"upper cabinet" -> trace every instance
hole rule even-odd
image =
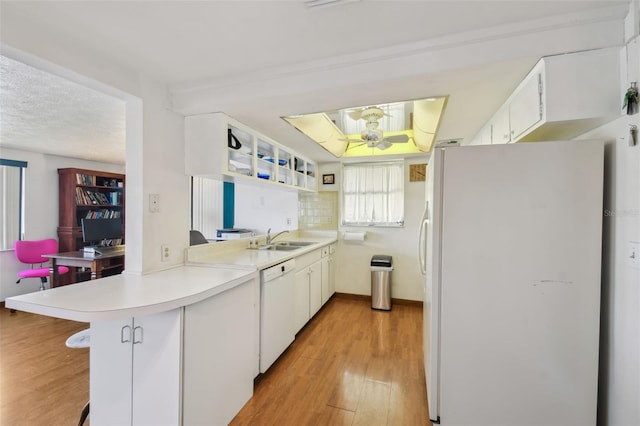
[[[267,182],[282,187],[307,191],[316,191],[316,165],[299,154],[244,125],[223,113],[213,113],[185,117],[185,173],[194,176],[212,176],[218,178],[232,179],[241,178],[246,181]]]
[[[620,48],[608,48],[547,57],[541,59],[518,86],[507,100],[474,138],[470,144],[489,144],[510,143],[524,141],[537,141],[571,139],[620,116],[619,82],[620,78]]]

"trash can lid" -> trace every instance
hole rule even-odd
[[[372,259],[371,260],[371,266],[375,266],[390,267],[392,266],[392,256],[388,255],[373,255]]]

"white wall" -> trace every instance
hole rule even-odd
[[[629,117],[624,117],[580,137],[580,139],[603,139],[607,140],[605,152],[605,190],[603,220],[603,253],[600,378],[600,424],[613,426],[639,425],[640,420],[640,270],[630,265],[630,241],[640,241],[640,145],[628,147],[629,122],[633,122],[640,127],[640,114]]]
[[[265,234],[270,227],[272,235],[284,230],[294,230],[298,228],[298,193],[294,191],[286,191],[265,185],[253,184],[243,184],[236,181],[235,188],[235,203],[234,228],[245,228],[254,230],[259,234]],[[286,223],[289,218],[291,223]]]
[[[183,264],[184,250],[188,245],[188,233],[190,221],[189,180],[184,173],[184,154],[183,117],[170,111],[169,94],[165,86],[150,79],[116,60],[112,52],[86,48],[81,37],[71,37],[46,23],[9,10],[4,11],[2,33],[2,53],[15,59],[124,100],[126,104],[127,121],[126,125],[127,145],[126,165],[127,183],[126,271],[133,273],[144,273]],[[148,198],[151,193],[160,195],[161,205],[159,213],[148,213]],[[160,248],[162,244],[169,245],[171,253],[169,261],[161,262]]]
[[[185,153],[184,144],[184,117],[170,111],[167,104],[167,89],[162,85],[145,79],[141,84],[143,104],[143,120],[142,153],[127,153],[127,185],[131,185],[130,176],[137,176],[130,172],[130,166],[139,168],[142,172],[141,180],[133,179],[142,195],[137,199],[134,211],[129,211],[130,201],[127,201],[127,214],[142,219],[142,232],[136,241],[143,241],[142,260],[139,271],[144,273],[175,266],[184,263],[184,251],[189,242],[190,216],[190,180],[184,170]],[[149,194],[160,194],[160,211],[156,213],[149,213]],[[161,245],[169,246],[170,254],[168,261],[162,262]],[[126,269],[131,270],[131,265],[127,261]]]
[[[623,116],[615,121],[583,135],[579,139],[605,139],[605,188],[603,222],[603,247],[602,296],[599,407],[599,424],[611,426],[640,425],[640,268],[632,266],[630,262],[631,250],[630,241],[640,242],[640,145],[629,147],[629,129],[631,124],[640,127],[640,113],[632,116]],[[629,45],[629,51],[622,54],[622,63],[629,61],[623,80],[620,99],[631,81],[640,81],[640,41],[637,35]],[[636,9],[640,2],[635,1]]]
[[[26,190],[25,199],[25,239],[57,238],[58,214],[58,174],[57,169],[70,167],[118,173],[124,173],[124,165],[120,165],[82,160],[3,148],[0,155],[2,158],[28,162],[25,179]],[[15,284],[17,272],[26,266],[18,262],[12,249],[0,251],[0,301],[10,296],[32,292],[38,290],[40,281],[36,279],[24,280],[19,284]]]
[[[422,276],[420,272],[417,255],[420,220],[423,214],[425,198],[425,182],[409,182],[409,164],[427,163],[426,158],[405,161],[405,225],[401,228],[369,227],[349,227],[339,226],[338,254],[336,258],[336,291],[350,294],[371,295],[370,266],[371,257],[376,254],[384,254],[393,256],[394,270],[392,274],[392,297],[400,299],[422,301],[423,297]],[[335,173],[336,185],[321,185],[322,190],[339,191],[341,168],[338,163],[320,164],[320,174]],[[344,241],[342,237],[344,231],[367,232],[366,240],[362,242]]]

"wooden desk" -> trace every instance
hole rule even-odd
[[[124,250],[112,253],[92,256],[86,255],[83,252],[77,251],[43,255],[45,257],[50,258],[50,270],[51,288],[60,286],[59,281],[58,266],[63,266],[89,268],[91,272],[90,279],[102,278],[103,272],[117,268],[124,268]]]

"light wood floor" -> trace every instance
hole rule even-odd
[[[302,331],[289,349],[257,382],[253,397],[235,418],[231,425],[396,425],[409,426],[429,425],[422,355],[422,310],[420,306],[395,304],[391,312],[371,310],[368,301],[334,297]],[[75,425],[82,407],[89,397],[89,362],[88,349],[67,349],[64,342],[68,336],[84,328],[85,324],[18,312],[13,314],[3,307],[0,311],[0,425],[18,426],[23,425]]]
[[[421,306],[394,304],[391,312],[371,310],[369,301],[334,297],[300,334],[292,345],[258,382],[253,397],[235,418],[231,425],[397,425],[408,426],[431,425],[428,419],[422,349],[422,310]]]
[[[66,339],[76,332],[88,327],[88,324],[69,321],[21,312],[12,313],[3,306],[0,310],[0,425],[5,426],[42,426],[76,425],[83,407],[89,398],[89,349],[70,349],[65,346]]]

